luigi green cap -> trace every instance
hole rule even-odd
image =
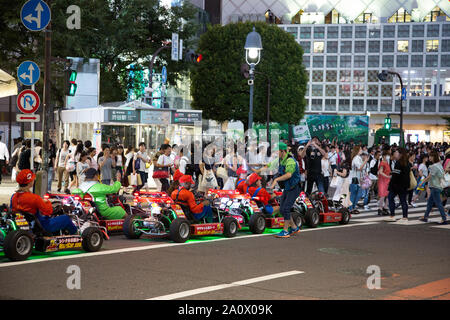
[[[287,150],[287,145],[285,143],[281,142],[279,142],[277,146],[276,144],[275,150]]]

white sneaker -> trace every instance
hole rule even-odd
[[[408,224],[408,218],[401,218],[401,219],[397,221],[397,223],[404,224]]]
[[[387,218],[386,218],[382,221],[389,222],[396,222],[397,221],[395,217],[389,217]]]
[[[369,205],[365,205],[364,208],[365,211],[369,211],[370,209]]]
[[[416,208],[417,206],[418,205],[414,202],[411,202],[412,207]]]

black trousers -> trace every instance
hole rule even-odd
[[[3,168],[6,168],[7,167],[6,162],[6,160],[0,160],[0,184],[2,181]]]

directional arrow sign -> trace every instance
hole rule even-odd
[[[39,80],[40,74],[40,70],[38,66],[35,62],[31,61],[26,61],[22,63],[21,63],[18,69],[18,77],[20,82],[25,85],[30,86],[34,84]]]
[[[27,115],[29,114],[16,114],[16,122],[40,122],[40,115],[38,114],[33,114]]]
[[[46,28],[49,23],[51,19],[51,12],[49,7],[44,1],[40,0],[30,0],[23,5],[21,11],[21,20],[26,28],[32,31],[40,31]]]
[[[19,93],[17,97],[17,106],[18,108],[22,113],[31,114],[37,111],[39,107],[40,104],[40,100],[39,96],[35,91],[27,89]]]

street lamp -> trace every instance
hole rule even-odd
[[[254,80],[254,70],[255,66],[259,63],[260,59],[260,53],[262,49],[262,45],[261,36],[255,31],[255,27],[253,27],[253,31],[248,34],[246,38],[245,46],[244,48],[246,52],[246,63],[250,66],[248,83],[250,87],[250,104],[249,108],[248,129],[252,128],[253,116],[253,102]]]
[[[404,147],[403,123],[403,101],[405,93],[403,91],[403,84],[402,79],[399,73],[392,71],[387,70],[383,70],[382,72],[378,74],[379,81],[386,82],[388,79],[389,74],[394,75],[396,75],[399,79],[401,88],[400,103],[400,115],[399,113],[400,119],[400,146]]]

